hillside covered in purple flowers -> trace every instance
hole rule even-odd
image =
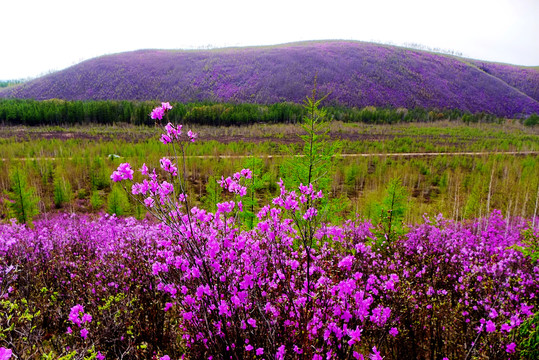
[[[86,61],[69,68],[20,85],[0,90],[0,98],[32,98],[40,100],[55,98],[70,100],[145,100],[166,99],[170,101],[189,102],[201,101],[271,103],[286,101],[300,102],[311,92],[316,74],[321,93],[329,93],[328,103],[357,107],[371,106],[386,107],[457,109],[474,113],[484,112],[501,116],[517,116],[539,112],[539,71],[535,68],[489,63],[391,46],[349,41],[325,41],[286,44],[277,46],[188,51],[146,50],[104,56]]]

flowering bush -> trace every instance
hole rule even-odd
[[[92,221],[89,217],[60,215],[35,222],[34,230],[15,223],[0,226],[0,306],[6,315],[0,318],[0,355],[32,359],[46,353],[49,358],[107,358],[174,359],[183,358],[262,359],[429,359],[482,357],[496,359],[519,356],[521,350],[516,328],[533,315],[537,303],[539,266],[512,246],[523,245],[522,233],[531,226],[522,219],[504,220],[497,210],[487,219],[458,224],[439,217],[410,228],[407,234],[393,240],[391,252],[374,250],[371,222],[356,219],[333,225],[321,223],[318,209],[324,195],[311,184],[302,184],[296,189],[287,189],[281,180],[279,196],[259,210],[251,230],[241,222],[242,201],[253,173],[246,168],[218,182],[229,196],[211,212],[191,205],[185,190],[185,169],[176,163],[196,135],[168,123],[160,140],[181,155],[160,160],[160,169],[150,169],[145,163],[136,174],[129,163],[121,164],[110,178],[123,186],[160,221],[155,223],[106,216]],[[152,116],[165,118],[168,110],[165,102]]]

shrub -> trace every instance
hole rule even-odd
[[[35,189],[27,184],[26,175],[18,168],[13,168],[10,173],[11,190],[8,194],[11,201],[9,205],[10,210],[12,211],[19,222],[30,225],[32,224],[32,220],[39,212],[37,205],[38,199],[35,194]]]

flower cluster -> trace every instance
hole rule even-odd
[[[118,182],[124,180],[132,180],[134,171],[131,168],[129,163],[124,163],[120,164],[116,171],[113,172],[110,178],[115,182]]]
[[[384,355],[396,358],[462,358],[479,355],[489,358],[500,358],[520,352],[516,329],[534,314],[539,294],[539,267],[512,246],[522,244],[522,233],[531,227],[524,219],[504,219],[498,210],[485,219],[455,224],[440,216],[410,228],[408,233],[394,241],[390,255],[371,246],[374,238],[372,223],[357,219],[334,225],[321,223],[321,201],[325,195],[311,184],[289,189],[279,181],[280,194],[258,211],[253,229],[248,231],[231,212],[242,209],[240,198],[248,192],[245,184],[254,174],[247,168],[219,182],[235,199],[218,203],[215,213],[189,204],[183,188],[179,192],[171,182],[180,178],[176,164],[164,156],[157,171],[143,164],[140,170],[143,181],[132,183],[131,194],[161,221],[157,224],[107,216],[94,220],[79,215],[61,215],[37,221],[33,229],[15,223],[0,225],[0,290],[11,288],[8,300],[0,303],[9,316],[0,317],[0,327],[16,350],[30,343],[51,345],[58,354],[66,350],[68,342],[80,355],[92,351],[97,359],[120,354],[134,358],[234,358],[382,359]],[[133,181],[134,170],[125,162],[112,175],[113,181]],[[180,141],[181,128],[169,124],[164,128],[170,142]],[[79,328],[81,338],[71,336],[73,329],[64,330],[66,319]],[[26,323],[30,312],[42,329],[34,332]],[[17,313],[16,301],[33,309]],[[12,351],[0,347],[0,355],[9,358]],[[89,324],[92,328],[92,343],[87,341]],[[17,267],[17,278],[5,276]]]
[[[153,109],[150,115],[151,119],[158,120],[162,120],[162,119],[167,111],[172,109],[172,106],[168,103],[170,102],[163,102],[161,106]]]

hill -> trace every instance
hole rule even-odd
[[[82,100],[148,100],[188,102],[199,101],[270,103],[285,101],[300,102],[311,92],[316,74],[320,93],[329,93],[328,103],[359,107],[369,106],[384,107],[459,109],[473,113],[484,112],[501,116],[512,116],[539,112],[539,73],[536,69],[478,61],[398,47],[350,41],[323,41],[288,44],[266,47],[231,48],[195,51],[143,50],[98,57],[23,84],[0,90],[0,97],[15,98]]]

